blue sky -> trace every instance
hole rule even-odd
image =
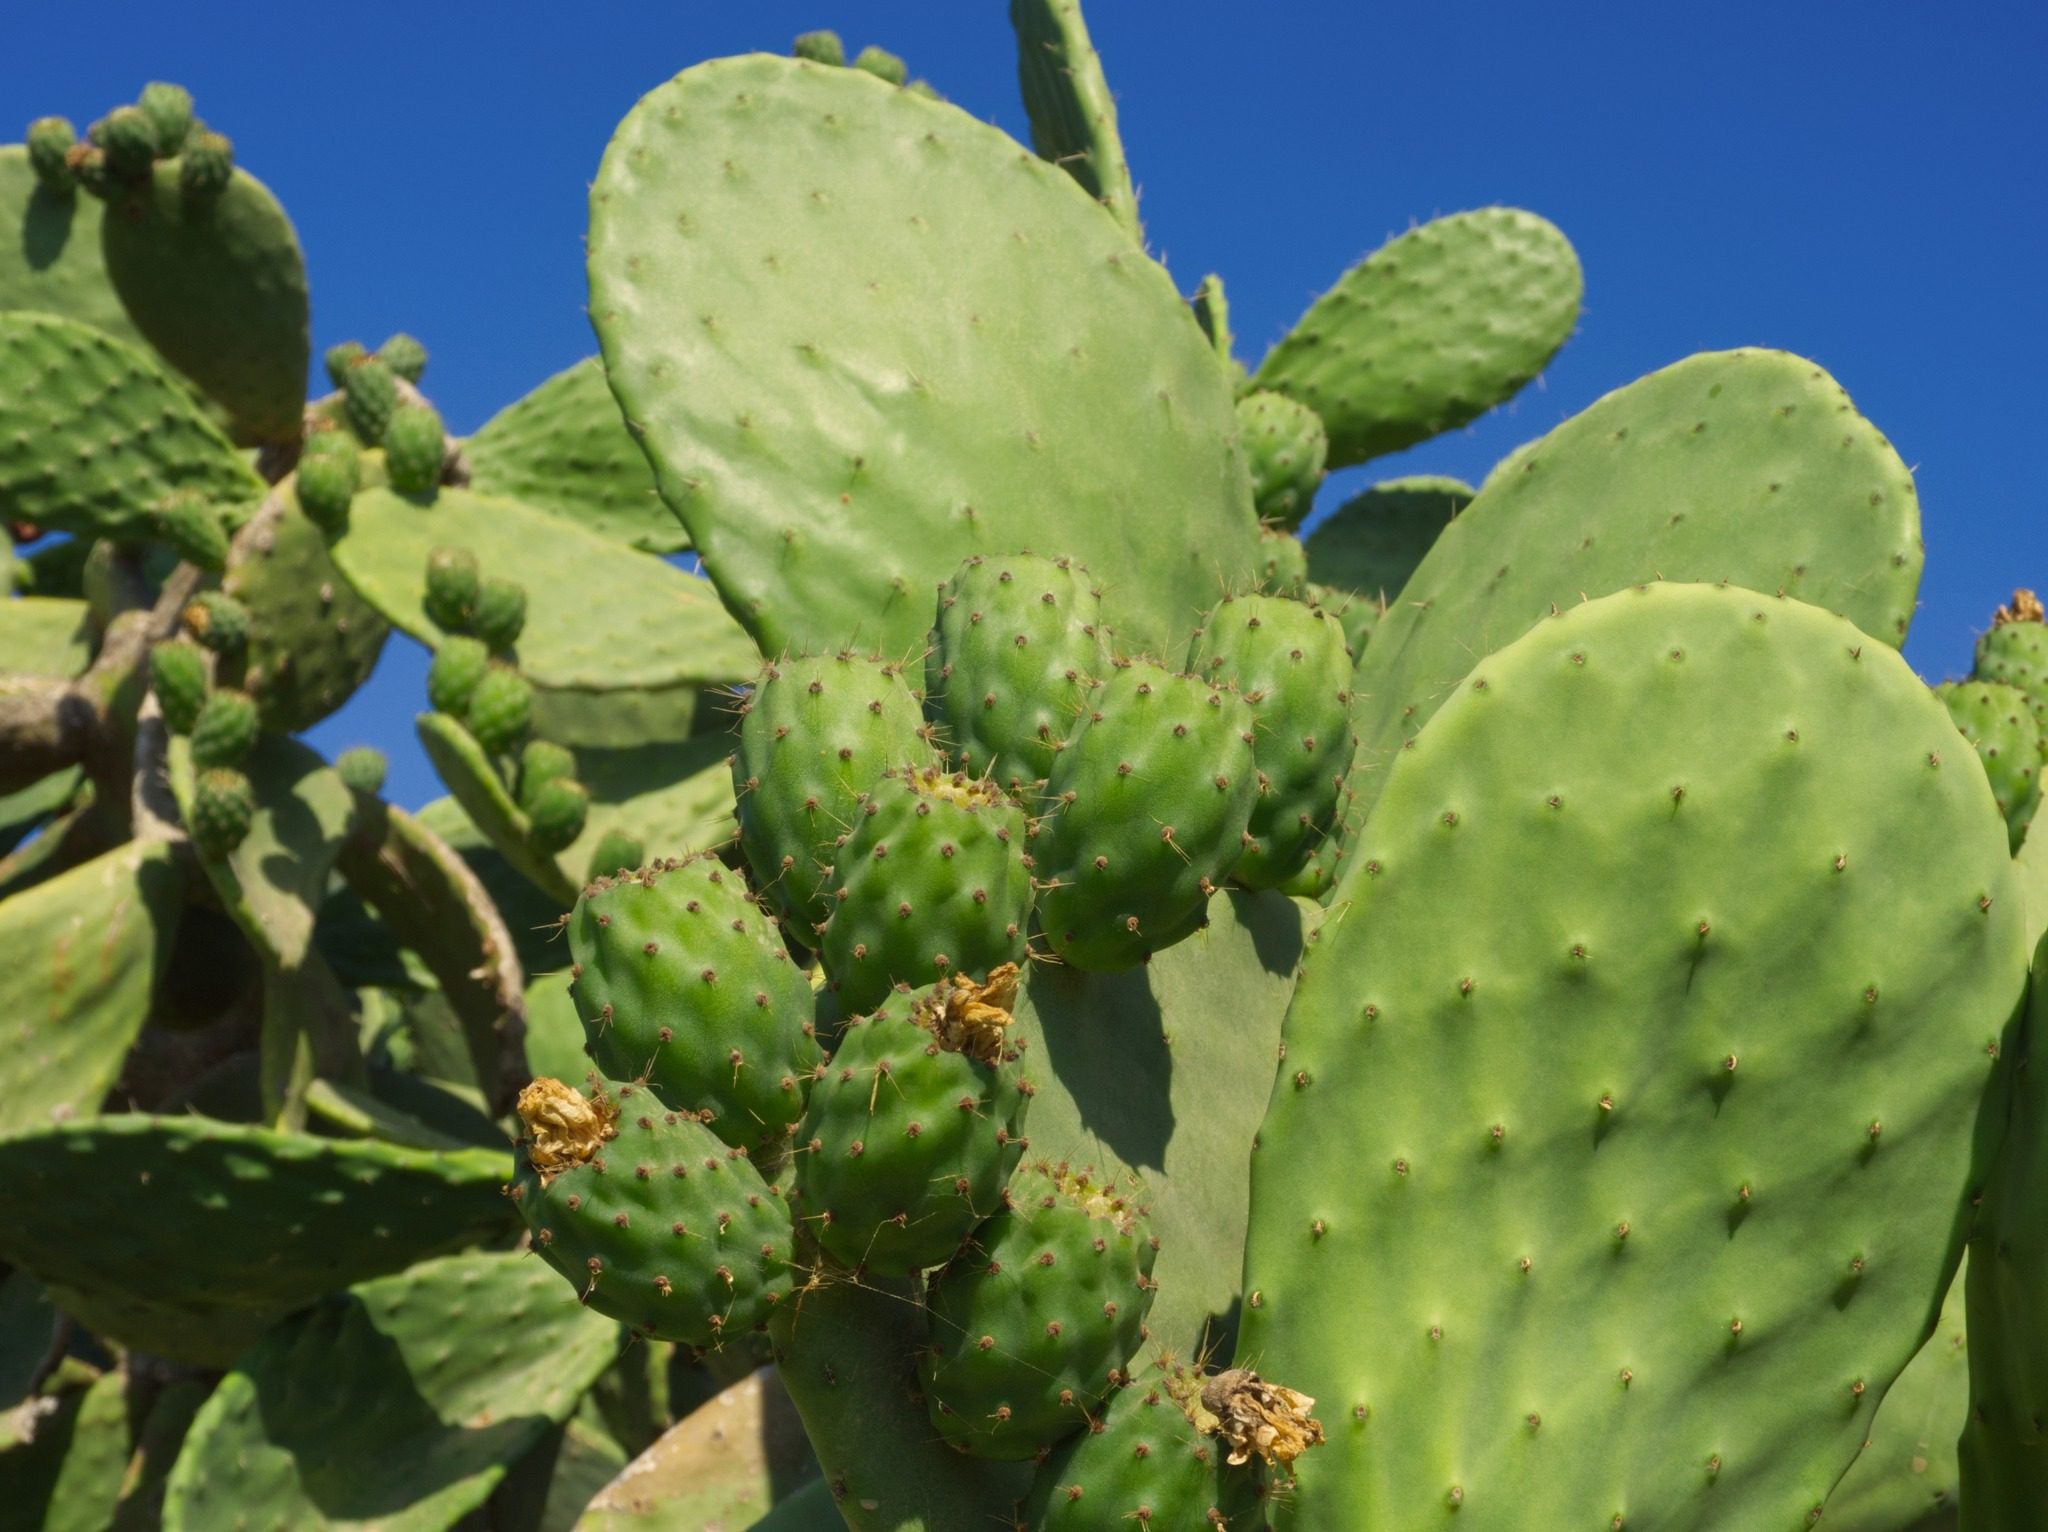
[[[1967,670],[1973,637],[2013,584],[2048,583],[2043,354],[2048,348],[2048,7],[1819,4],[1376,6],[1096,0],[1089,18],[1119,104],[1149,237],[1186,292],[1211,269],[1227,278],[1241,357],[1252,364],[1342,270],[1391,234],[1435,214],[1503,202],[1543,212],[1575,241],[1588,282],[1580,329],[1536,388],[1467,430],[1331,480],[1319,505],[1397,472],[1446,472],[1477,480],[1499,456],[1615,387],[1693,351],[1748,344],[1792,349],[1827,366],[1917,471],[1929,559],[1907,657],[1930,679]],[[0,56],[0,122],[59,111],[85,123],[156,77],[181,81],[293,215],[310,265],[316,347],[409,329],[433,352],[426,386],[461,432],[594,347],[582,309],[585,193],[612,127],[645,89],[704,56],[786,46],[796,31],[825,26],[891,47],[961,107],[1025,137],[1004,4],[980,3],[583,4],[274,6],[109,3],[40,7]],[[439,793],[410,740],[424,666],[397,646],[375,684],[315,738],[329,749],[367,738],[394,754],[393,797],[412,804]]]

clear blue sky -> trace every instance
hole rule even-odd
[[[1451,472],[1475,481],[1503,453],[1623,383],[1694,351],[1748,343],[1796,350],[1829,368],[1917,471],[1929,558],[1908,657],[1931,680],[1967,669],[1974,635],[2013,584],[2048,583],[2048,388],[2048,6],[2021,4],[1421,5],[1094,1],[1089,19],[1118,100],[1150,238],[1186,292],[1210,269],[1226,276],[1242,357],[1251,363],[1347,265],[1416,219],[1490,203],[1522,204],[1555,220],[1578,246],[1588,285],[1580,329],[1536,388],[1468,430],[1330,481],[1319,504],[1396,472]],[[796,31],[825,26],[891,47],[963,108],[1025,137],[1003,0],[876,4],[684,3],[244,5],[40,5],[16,21],[0,59],[0,121],[62,111],[84,124],[155,77],[182,81],[294,216],[311,268],[315,347],[410,329],[434,357],[425,381],[454,430],[467,431],[547,375],[595,349],[583,312],[585,193],[612,127],[643,91],[699,58],[754,49],[785,50]],[[423,666],[396,646],[376,684],[315,738],[329,748],[370,738],[394,753],[393,796],[411,804],[439,793],[410,743]]]

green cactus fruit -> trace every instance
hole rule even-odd
[[[605,831],[592,852],[586,879],[593,882],[602,877],[619,877],[644,864],[646,860],[645,842],[623,827],[612,827]]]
[[[344,388],[348,370],[368,354],[367,348],[359,341],[349,340],[330,347],[324,354],[323,363],[326,374],[335,389]]]
[[[226,135],[210,131],[199,131],[189,140],[179,158],[178,189],[180,197],[190,204],[205,204],[221,196],[233,180],[234,160],[232,142]]]
[[[930,764],[932,753],[919,701],[906,686],[901,667],[846,652],[786,659],[765,666],[742,708],[741,740],[731,762],[741,843],[756,886],[783,919],[790,934],[810,946],[832,910],[826,881],[839,837],[852,826],[857,798],[891,767]]]
[[[229,550],[229,536],[219,511],[202,497],[187,492],[173,495],[157,508],[154,518],[157,532],[184,559],[206,572],[218,574],[225,568]]]
[[[2010,605],[1998,607],[1991,628],[1980,637],[1976,647],[1973,680],[1998,682],[2015,687],[2026,695],[2044,736],[2048,739],[2048,623],[2044,623],[2042,605],[2031,590],[2016,590]]]
[[[1232,876],[1254,888],[1282,888],[1303,871],[1312,856],[1334,832],[1355,746],[1349,719],[1351,667],[1343,626],[1334,616],[1295,600],[1257,595],[1225,599],[1209,615],[1189,646],[1188,672],[1235,690],[1253,711],[1253,749],[1258,795],[1246,832],[1249,838]]]
[[[590,805],[590,790],[573,777],[557,777],[542,785],[523,806],[530,823],[529,836],[534,846],[543,853],[551,855],[567,848],[581,835],[586,824]]]
[[[1977,751],[2006,824],[2011,847],[2017,851],[2039,802],[2043,748],[2041,730],[2025,692],[2000,682],[1958,682],[1935,687],[1959,729]]]
[[[241,771],[232,767],[217,767],[201,772],[195,782],[189,830],[194,844],[202,856],[216,860],[225,858],[239,846],[249,833],[255,814],[254,790],[249,778]]]
[[[894,86],[902,87],[907,81],[907,65],[902,58],[877,45],[868,45],[852,61],[852,67],[866,72]]]
[[[377,354],[396,375],[409,383],[418,384],[428,360],[428,354],[423,344],[409,333],[399,332],[388,338],[377,350]]]
[[[138,109],[151,125],[158,152],[167,156],[182,153],[194,124],[193,98],[188,90],[173,83],[154,81],[144,86],[136,103]]]
[[[255,700],[246,693],[230,689],[218,689],[209,694],[191,729],[191,747],[194,764],[200,768],[237,767],[243,764],[254,745],[259,731],[259,715]]]
[[[337,535],[346,528],[350,503],[360,483],[360,456],[352,440],[343,432],[322,432],[310,439],[297,467],[294,484],[299,506],[309,520],[329,535]],[[337,442],[337,446],[314,449],[313,442]]]
[[[441,476],[445,453],[445,434],[439,413],[425,404],[405,403],[391,412],[381,437],[390,487],[398,493],[413,496],[431,495]],[[351,377],[362,370],[361,364],[351,370]],[[380,368],[389,368],[380,359]]]
[[[884,1011],[850,1022],[827,1069],[813,1086],[809,1106],[798,1132],[796,1210],[823,1250],[845,1266],[882,1276],[907,1274],[944,1263],[1001,1204],[1002,1192],[1029,1141],[1021,1136],[1032,1088],[1021,1072],[1022,1047],[1007,1034],[1016,1000],[1017,971],[1006,965],[981,984],[957,973],[908,1008],[909,1020]]]
[[[1040,927],[1057,954],[1072,966],[1101,973],[1125,969],[1192,933],[1204,917],[1209,895],[1227,879],[1246,847],[1246,830],[1258,795],[1252,708],[1235,694],[1142,660],[1126,663],[1091,699],[1091,720],[1056,761],[1045,790],[1054,813],[1040,829],[1036,849]]]
[[[1261,1438],[1269,1454],[1296,1454],[1320,1441],[1320,1424],[1306,1413],[1314,1401],[1237,1369],[1208,1377],[1167,1355],[1148,1362],[1110,1401],[1098,1424],[1058,1448],[1037,1474],[1023,1520],[1036,1532],[1091,1532],[1106,1527],[1188,1528],[1216,1532],[1254,1532],[1265,1526],[1265,1460],[1252,1464]],[[1242,1449],[1223,1434],[1233,1427]]]
[[[1103,618],[1101,599],[1085,568],[1070,560],[1022,553],[1001,557],[970,557],[941,589],[925,667],[928,708],[957,765],[1017,792],[1045,779],[1060,751],[1085,719],[1089,695],[1109,669],[1109,630]]]
[[[892,772],[865,795],[850,831],[835,856],[831,876],[832,914],[823,931],[820,953],[845,1015],[869,1012],[893,991],[920,988],[956,973],[978,976],[1024,959],[1033,896],[1025,816],[993,783],[926,767]]]
[[[41,185],[55,195],[70,197],[78,183],[67,158],[77,141],[75,128],[69,120],[60,116],[47,116],[30,123],[26,136],[26,145],[30,163]]]
[[[489,755],[504,755],[519,746],[530,728],[533,696],[531,686],[515,667],[491,661],[474,687],[462,717],[466,728]]]
[[[200,644],[218,654],[234,656],[246,648],[249,636],[250,620],[248,608],[234,597],[218,591],[208,591],[197,594],[183,611],[181,618],[184,627]]]
[[[206,699],[208,682],[205,654],[198,645],[181,639],[156,644],[150,651],[151,683],[167,726],[174,734],[190,734]]]
[[[577,770],[576,757],[567,747],[543,738],[528,741],[520,755],[517,800],[522,810],[531,813],[531,804],[546,786],[557,779],[574,777]]]
[[[1310,408],[1283,395],[1258,389],[1236,400],[1237,421],[1252,478],[1254,502],[1261,520],[1288,530],[1299,527],[1312,509],[1314,495],[1324,476],[1329,444],[1321,419]]]
[[[814,1031],[814,998],[809,984],[739,875],[708,855],[679,862],[662,862],[619,877],[599,877],[583,890],[568,921],[568,944],[575,965],[572,995],[586,1029],[589,1053],[601,1071],[643,1079],[668,1107],[698,1117],[722,1140],[767,1162],[787,1145],[823,1056]]]
[[[485,578],[479,583],[472,626],[473,631],[494,654],[505,655],[514,649],[525,626],[527,602],[525,587],[517,582],[500,578]]]
[[[478,640],[458,635],[446,638],[436,651],[428,669],[427,688],[430,704],[435,710],[459,719],[466,715],[469,705],[490,667],[488,649]]]
[[[1260,541],[1261,562],[1258,588],[1262,593],[1305,599],[1308,586],[1308,553],[1302,541],[1291,533],[1269,527],[1261,528]]]
[[[799,34],[794,40],[792,51],[794,57],[836,67],[845,65],[846,59],[843,41],[835,31],[819,30]]]
[[[1040,1163],[1023,1168],[1007,1188],[1006,1204],[926,1287],[930,1344],[918,1372],[933,1427],[944,1440],[976,1457],[1013,1460],[1039,1456],[1064,1437],[1087,1427],[1104,1397],[1127,1380],[1126,1367],[1147,1338],[1145,1322],[1155,1288],[1150,1274],[1157,1248],[1135,1190],[1063,1164]]]
[[[468,547],[435,548],[428,557],[422,607],[430,621],[447,634],[465,634],[471,632],[481,591],[481,582],[476,556]]]
[[[92,126],[90,135],[95,145],[105,153],[108,172],[121,180],[133,180],[147,175],[160,150],[156,129],[148,116],[135,106],[118,107]]]
[[[341,386],[344,396],[344,415],[350,427],[365,445],[380,445],[399,403],[396,378],[387,364],[375,355],[366,353],[351,361],[343,375]]]
[[[554,1079],[541,1078],[520,1094],[519,1112],[526,1129],[513,1195],[530,1229],[535,1251],[573,1284],[587,1306],[631,1326],[640,1335],[712,1349],[765,1323],[770,1310],[792,1290],[793,1230],[787,1204],[740,1150],[730,1148],[690,1116],[666,1109],[651,1093],[634,1084],[601,1085],[590,1098]]]
[[[382,791],[388,771],[388,760],[382,751],[370,746],[355,746],[342,751],[335,759],[334,766],[344,783],[354,792],[374,797]]]

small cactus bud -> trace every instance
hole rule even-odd
[[[323,360],[326,373],[332,385],[338,389],[344,387],[347,371],[358,361],[368,355],[367,348],[359,341],[349,340],[331,347],[325,352]]]
[[[202,768],[240,766],[254,746],[259,730],[259,713],[254,699],[242,691],[222,689],[214,692],[206,698],[191,728],[191,747],[194,764]]]
[[[229,547],[229,538],[218,510],[196,495],[180,493],[172,496],[154,512],[154,521],[159,534],[174,547],[182,558],[205,571],[218,574],[225,568]]]
[[[476,639],[457,635],[445,639],[437,650],[428,670],[427,687],[430,703],[438,711],[459,718],[464,715],[488,667],[488,650]]]
[[[640,839],[620,829],[614,828],[606,831],[592,854],[586,876],[587,881],[613,875],[623,870],[637,869],[645,863],[645,846]]]
[[[323,432],[309,441],[296,472],[295,487],[300,508],[313,523],[332,536],[345,530],[350,503],[359,483],[359,456],[352,441],[342,432]],[[337,447],[314,448],[313,442],[339,442]]]
[[[384,753],[371,746],[356,746],[343,751],[335,760],[335,770],[345,784],[355,792],[368,796],[375,796],[381,791],[387,776],[388,762]]]
[[[398,404],[397,381],[387,364],[373,355],[364,354],[348,364],[341,381],[346,418],[360,440],[366,444],[380,444]]]
[[[66,154],[66,163],[78,186],[97,198],[104,200],[110,195],[113,183],[103,150],[90,143],[78,143]]]
[[[193,728],[207,695],[207,675],[204,655],[198,646],[181,639],[155,645],[150,652],[151,683],[167,726],[175,734],[189,734]]]
[[[253,787],[247,775],[232,767],[203,770],[195,784],[188,832],[201,855],[216,861],[232,853],[245,839],[253,822],[255,803]]]
[[[417,385],[429,358],[426,349],[422,343],[408,333],[400,332],[389,337],[378,349],[377,354],[397,376]]]
[[[503,755],[515,748],[525,736],[531,724],[532,687],[516,669],[502,664],[491,664],[477,683],[470,697],[464,720],[465,725],[483,748],[492,755]]]
[[[527,743],[521,755],[518,784],[520,806],[531,815],[534,802],[544,787],[554,780],[574,777],[577,764],[572,753],[565,747],[549,741],[536,739]]]
[[[203,202],[218,196],[227,186],[232,178],[234,163],[232,143],[226,136],[215,132],[199,131],[191,136],[179,158],[180,193],[188,201]]]
[[[523,629],[526,612],[526,595],[523,585],[507,580],[488,578],[481,581],[477,596],[473,621],[474,631],[496,655],[512,651]]]
[[[870,45],[862,50],[854,61],[854,67],[867,72],[895,86],[903,86],[907,78],[907,66],[902,58],[878,46]]]
[[[821,30],[803,33],[795,38],[792,51],[794,57],[832,66],[843,66],[846,61],[844,45],[839,35],[834,31]]]
[[[77,142],[75,127],[68,119],[56,116],[39,118],[28,127],[26,138],[27,152],[33,170],[44,187],[57,195],[70,196],[76,190],[77,179],[68,161],[69,154]]]
[[[183,87],[172,83],[157,81],[146,84],[138,98],[137,107],[152,127],[158,151],[165,156],[177,155],[183,151],[194,123],[193,100],[190,92]]]
[[[550,855],[565,849],[582,833],[586,821],[589,802],[588,790],[572,776],[561,776],[546,782],[526,807],[530,822],[529,838],[536,849]]]
[[[201,644],[217,653],[228,654],[240,651],[247,642],[250,621],[247,607],[222,591],[201,592],[185,609],[182,615],[183,625]]]
[[[149,118],[136,106],[124,106],[116,108],[92,127],[91,134],[93,141],[105,154],[108,171],[117,178],[131,180],[147,175],[159,149],[156,131]]]
[[[445,453],[444,428],[439,414],[428,405],[406,404],[397,408],[390,416],[380,441],[386,456],[387,475],[393,491],[410,496],[430,495],[439,481]]]
[[[438,548],[429,553],[423,609],[430,620],[448,633],[466,633],[473,624],[480,593],[480,583],[476,558],[468,548]]]

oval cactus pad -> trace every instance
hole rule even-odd
[[[923,648],[935,588],[968,554],[1037,546],[1082,560],[1119,603],[1121,637],[1134,646],[1163,646],[1256,561],[1256,529],[1226,381],[1169,276],[1062,171],[959,110],[855,71],[757,55],[695,66],[644,97],[614,136],[591,197],[591,309],[613,387],[654,463],[661,493],[682,520],[726,602],[768,653],[855,645],[897,657]]]
[[[1301,1461],[1295,1528],[1424,1527],[1457,1510],[1459,1528],[1806,1528],[1871,1433],[1874,1410],[1934,1323],[1985,1166],[1972,1163],[1979,1104],[2026,982],[2023,919],[2000,818],[1975,755],[1898,654],[1818,608],[1730,587],[1660,585],[1624,591],[1548,620],[1474,670],[1393,768],[1307,963],[1284,1029],[1285,1058],[1254,1154],[1242,1356],[1314,1397],[1330,1442]]]

